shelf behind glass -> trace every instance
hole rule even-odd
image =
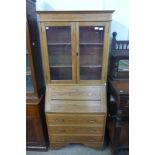
[[[80,41],[80,45],[84,45],[82,46],[87,45],[92,46],[96,45],[101,46],[105,45],[102,43],[95,43],[91,42],[93,43],[89,42],[91,43],[87,42],[89,43],[83,42],[85,43],[81,42]]]
[[[72,67],[66,67],[68,66],[64,67],[60,67],[56,66],[58,67],[50,67],[51,80],[72,80]]]
[[[104,27],[102,26],[81,26],[79,27],[79,31],[80,37],[79,35],[80,41],[80,43],[93,43],[93,44],[95,43],[100,44],[98,43],[103,44],[104,31]]]
[[[48,46],[62,46],[71,45],[71,43],[64,43],[66,42],[62,43],[54,43],[48,42],[48,44],[47,42]]]
[[[95,67],[80,67],[80,80],[101,80],[101,77],[102,67],[99,67],[95,66],[97,67],[93,66]]]
[[[49,65],[52,66],[71,66],[72,64],[72,56],[70,47],[66,48],[68,49],[61,50],[57,50],[53,49],[52,51],[50,48],[49,55]]]
[[[71,40],[71,27],[69,26],[46,26],[46,30],[47,40],[48,43],[56,44],[61,43],[59,44],[64,43],[69,43]]]
[[[48,26],[46,27],[46,31],[48,50],[48,54],[50,70],[50,75],[51,73],[50,79],[53,80],[72,80],[72,59],[71,40],[71,26]]]
[[[102,65],[103,53],[103,46],[94,45],[92,46],[85,46],[81,45],[80,48],[80,64],[81,66],[88,65]]]

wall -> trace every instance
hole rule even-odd
[[[128,5],[128,0],[37,0],[37,10],[115,10],[115,12],[113,14],[113,19],[111,29],[111,33],[115,31],[118,33],[117,39],[122,40],[127,40],[129,36],[128,33],[129,29],[128,24],[128,9],[129,3]]]

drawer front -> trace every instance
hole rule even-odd
[[[102,126],[105,122],[105,115],[81,115],[83,114],[79,115],[71,115],[67,114],[65,115],[49,114],[46,113],[46,117],[47,123],[48,125],[61,124],[61,125],[64,124],[97,124]]]
[[[49,134],[103,134],[104,132],[104,128],[102,127],[98,127],[82,126],[48,126],[48,130]]]
[[[103,135],[99,136],[82,136],[84,135],[80,136],[74,136],[76,135],[66,136],[53,135],[50,135],[49,139],[50,137],[50,142],[55,142],[59,143],[64,142],[73,143],[88,142],[88,143],[91,142],[101,142],[103,139]]]

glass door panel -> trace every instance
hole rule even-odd
[[[29,58],[29,54],[27,49],[26,52],[26,92],[29,93],[33,93],[34,89],[33,86],[32,77],[30,65]]]
[[[104,43],[103,45],[104,39],[104,27],[102,26],[80,26],[79,29],[79,35],[80,53],[79,51],[80,57],[80,80],[101,80],[102,68],[103,51]]]
[[[71,27],[69,26],[46,26],[47,45],[48,49],[48,55],[50,71],[50,76],[51,80],[72,80],[72,59],[71,40]]]

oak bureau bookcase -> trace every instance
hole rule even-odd
[[[44,71],[44,75],[46,82],[46,91],[45,112],[51,148],[57,148],[72,143],[77,143],[96,148],[102,148],[104,140],[107,110],[106,92],[107,70],[109,51],[109,34],[113,11],[38,11],[41,43]]]

